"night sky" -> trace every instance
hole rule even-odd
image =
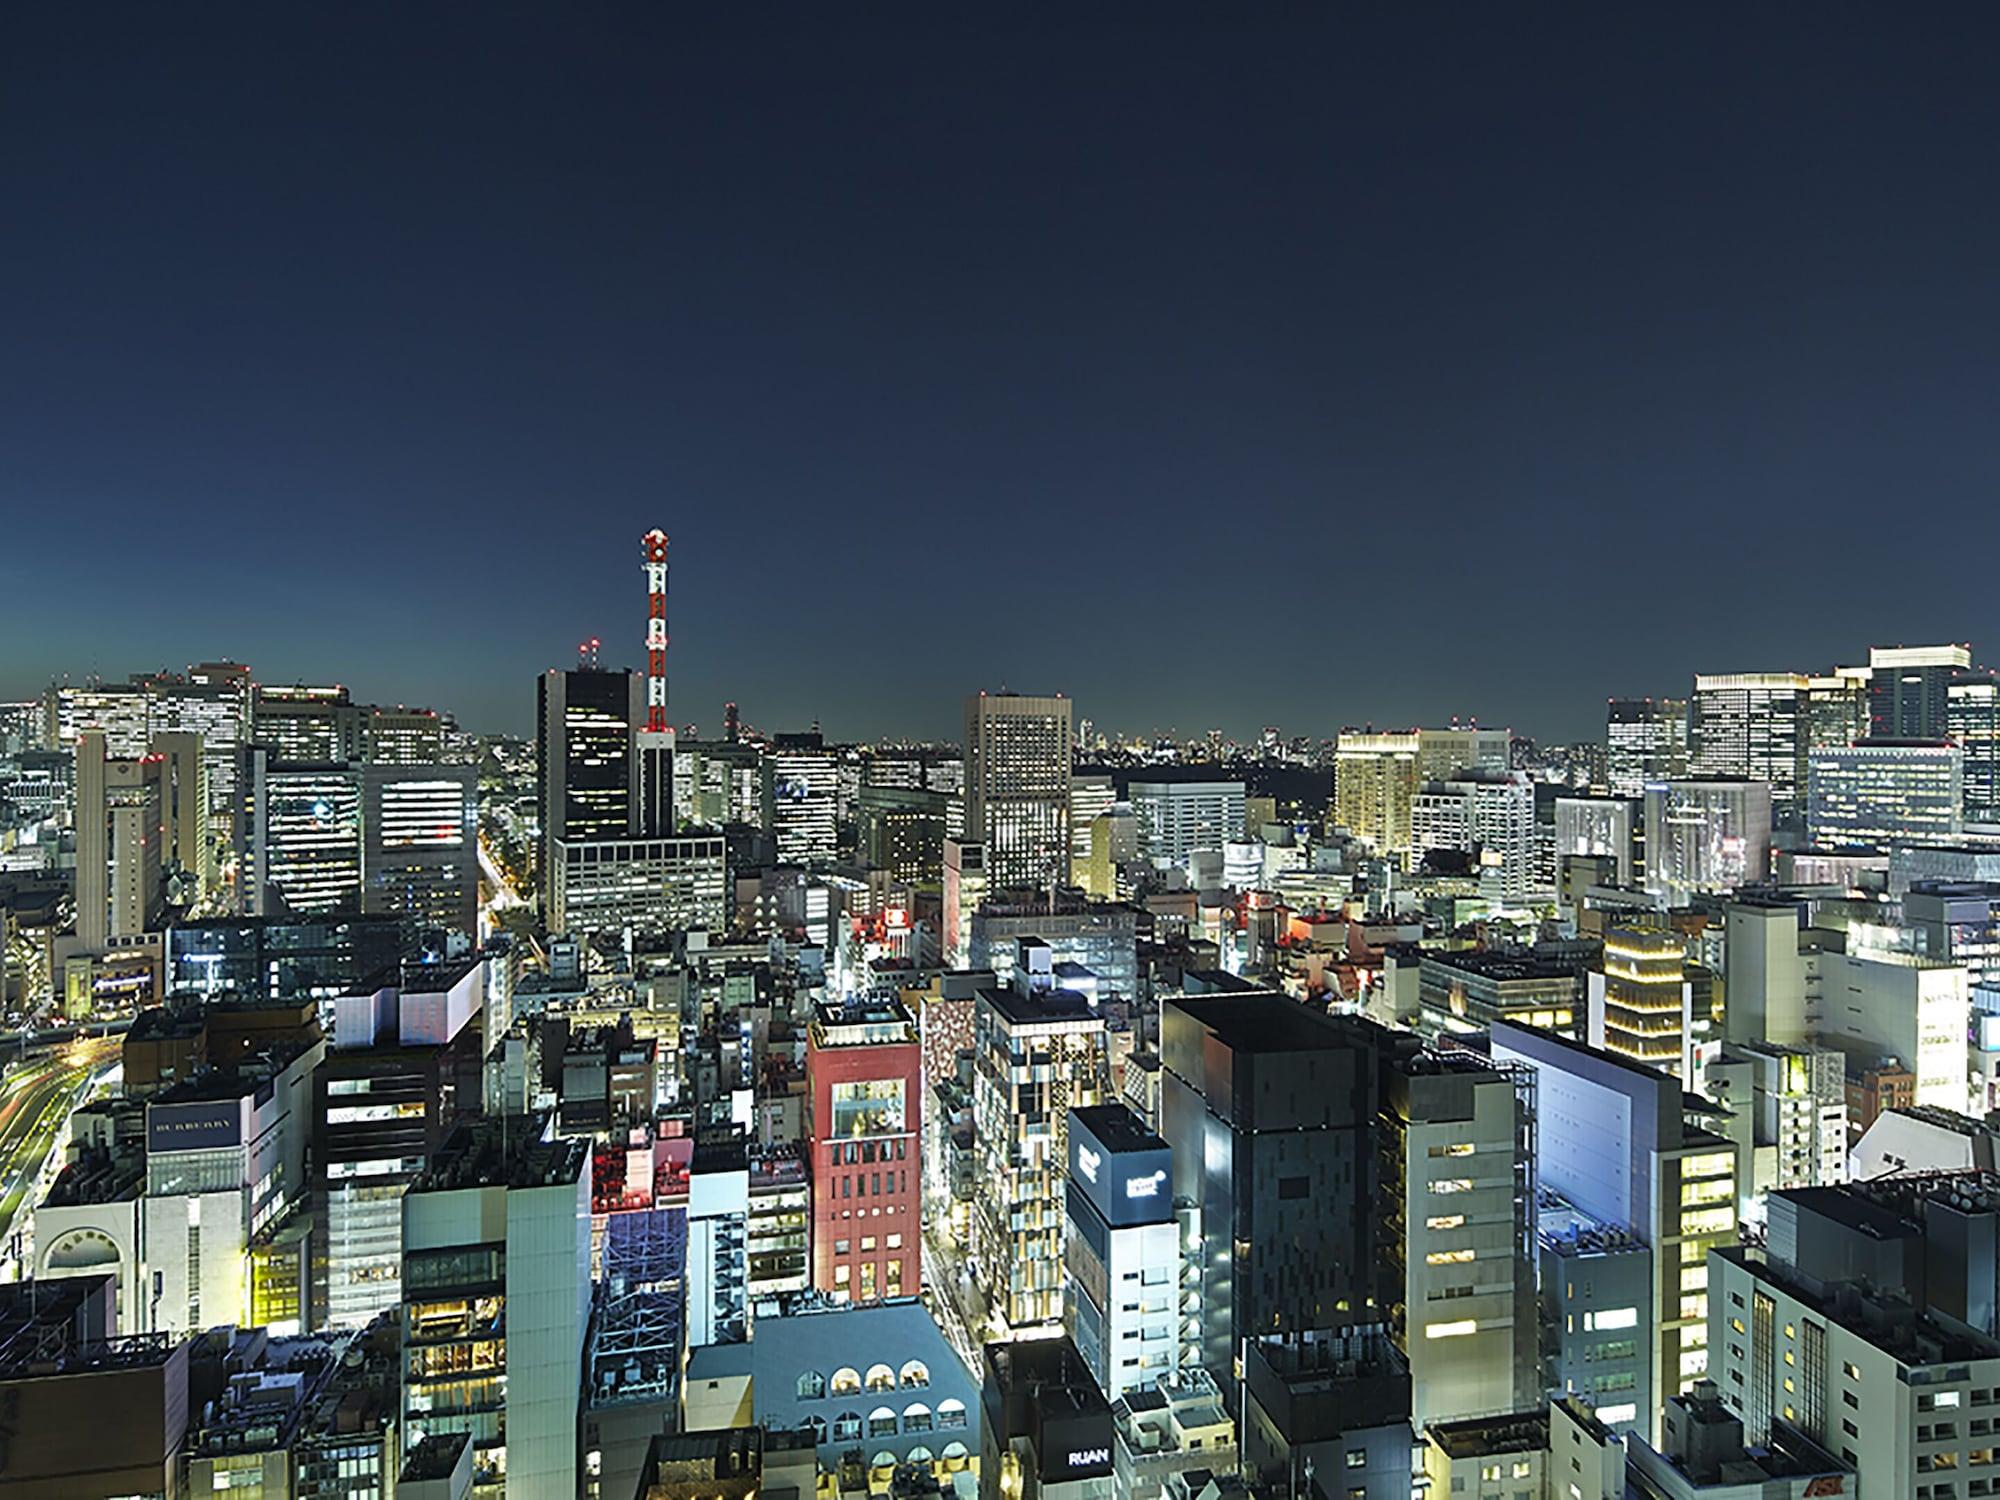
[[[526,729],[536,674],[599,634],[609,660],[640,664],[644,609],[636,538],[655,523],[673,535],[673,718],[715,732],[726,697],[761,727],[954,735],[967,689],[1063,690],[1102,726],[1314,732],[1470,714],[1554,739],[1598,733],[1605,695],[1679,692],[1693,670],[1822,669],[1879,641],[1969,639],[2000,659],[1993,579],[2000,511],[2000,10],[1944,7],[1200,7],[721,6],[55,5],[0,10],[0,693],[228,654],[269,680],[346,680],[366,699],[435,703],[480,729]]]

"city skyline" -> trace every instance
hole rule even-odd
[[[759,22],[635,13],[563,30],[495,12],[472,40],[438,12],[381,20],[261,11],[198,19],[142,10],[11,17],[0,186],[22,211],[0,300],[15,361],[0,411],[0,505],[136,543],[18,553],[0,692],[236,651],[305,679],[352,674],[379,700],[441,703],[478,729],[523,731],[530,679],[592,634],[638,665],[622,549],[653,523],[676,539],[675,718],[708,721],[731,696],[765,724],[945,735],[968,688],[1061,689],[1101,724],[1257,727],[1305,693],[1334,727],[1470,717],[1580,739],[1603,697],[1680,692],[1692,671],[1810,665],[1879,641],[1988,639],[1974,547],[1937,548],[1921,598],[1879,569],[1882,506],[1924,513],[1942,537],[1986,529],[1993,455],[1973,400],[1995,380],[1981,151],[1999,109],[1983,79],[1995,21],[1969,12],[1954,26],[1733,16],[1727,46],[1637,17],[1319,16],[1212,26],[1065,16],[1035,26],[906,13]],[[1132,674],[1166,631],[1172,670]]]

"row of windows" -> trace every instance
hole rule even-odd
[[[922,1361],[912,1359],[903,1365],[899,1373],[886,1364],[875,1364],[869,1368],[865,1377],[851,1366],[838,1369],[828,1378],[817,1371],[805,1371],[797,1379],[797,1396],[803,1400],[857,1393],[863,1390],[881,1391],[927,1387],[930,1383],[928,1368]]]
[[[964,1429],[967,1425],[967,1411],[962,1401],[946,1400],[935,1411],[919,1402],[906,1407],[899,1418],[894,1410],[885,1406],[874,1409],[865,1420],[858,1411],[849,1410],[835,1417],[831,1423],[816,1415],[808,1417],[805,1424],[814,1430],[817,1442],[857,1440],[865,1431],[869,1437],[884,1437],[942,1429]]]

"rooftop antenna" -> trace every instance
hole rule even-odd
[[[579,669],[598,670],[601,642],[598,637],[592,637],[578,644],[578,661]]]
[[[668,536],[656,527],[642,536],[642,563],[648,586],[647,661],[647,731],[664,732],[668,727],[666,718],[667,698],[666,658],[668,645],[667,608],[668,569]]]

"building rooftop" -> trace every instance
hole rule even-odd
[[[1118,1153],[1169,1149],[1167,1142],[1124,1105],[1115,1103],[1079,1107],[1072,1112],[1097,1140],[1112,1151]]]
[[[589,1157],[588,1141],[563,1137],[545,1138],[551,1123],[546,1115],[490,1117],[480,1116],[461,1118],[426,1169],[409,1185],[409,1193],[501,1186],[518,1189],[545,1187],[575,1182]]]
[[[1167,1003],[1195,1019],[1233,1051],[1252,1053],[1345,1050],[1353,1044],[1343,1028],[1323,1013],[1276,992],[1219,995],[1171,1000]]]
[[[1549,1439],[1549,1416],[1546,1408],[1433,1424],[1425,1430],[1429,1440],[1453,1460],[1499,1454],[1545,1449]]]

